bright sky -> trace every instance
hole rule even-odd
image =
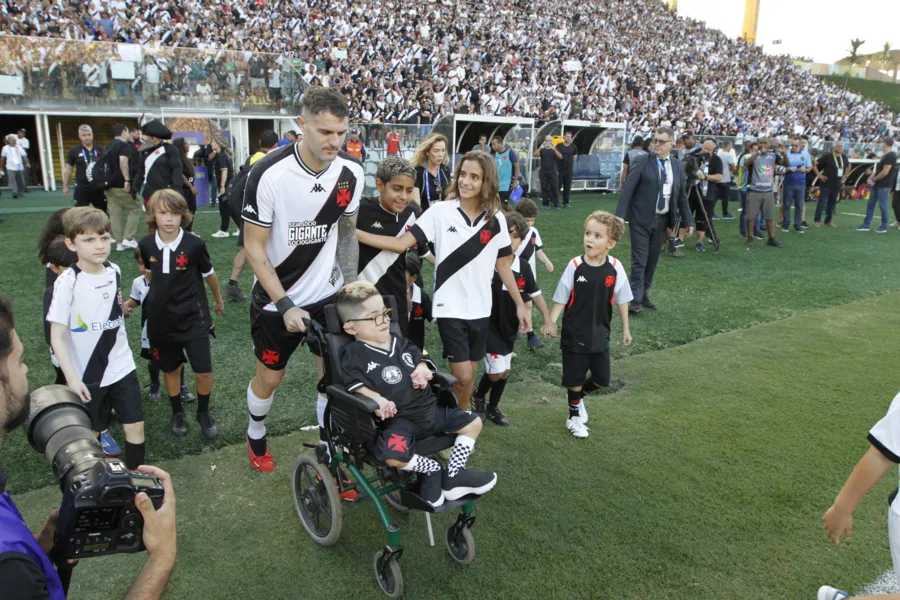
[[[859,49],[862,54],[880,51],[885,42],[890,42],[893,49],[900,49],[900,2],[896,0],[856,0],[850,4],[836,0],[792,3],[781,0],[760,0],[759,20],[757,31],[757,44],[762,44],[766,52],[810,57],[817,62],[832,63],[850,54],[850,39],[859,38],[867,42]],[[722,31],[731,38],[740,37],[745,5],[744,0],[678,0],[678,14],[706,22],[708,26]],[[773,47],[770,42],[781,39],[782,43]]]

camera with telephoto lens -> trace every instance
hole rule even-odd
[[[682,160],[685,170],[686,180],[691,184],[696,178],[696,174],[707,160],[707,156],[702,152],[702,148],[698,147],[698,148],[685,155]]]
[[[157,509],[163,504],[164,488],[160,481],[152,475],[127,469],[123,461],[107,456],[93,433],[89,414],[76,393],[64,385],[48,385],[31,393],[31,411],[23,426],[31,446],[46,456],[60,484],[63,495],[55,532],[55,550],[64,558],[80,558],[110,554],[139,552],[145,549],[142,538],[143,519],[134,502],[135,494],[145,492]]]

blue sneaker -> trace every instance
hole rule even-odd
[[[870,226],[862,225],[858,227],[857,226],[856,231],[871,231],[871,230]]]
[[[183,402],[193,402],[196,398],[194,394],[190,392],[186,386],[182,385],[180,389],[180,396]]]
[[[107,456],[116,457],[121,455],[121,449],[110,433],[109,434],[108,430],[101,432],[100,441],[103,451]]]
[[[883,225],[876,229],[876,233],[886,233],[888,230],[888,225]]]

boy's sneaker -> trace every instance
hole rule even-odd
[[[217,238],[225,238],[230,237],[230,234],[226,231],[224,231],[220,230],[210,235],[212,236],[210,237]]]
[[[817,593],[817,600],[842,600],[850,597],[849,593],[829,586],[821,586]]]
[[[487,410],[486,415],[487,419],[491,421],[495,424],[499,426],[507,426],[511,425],[509,421],[498,408],[493,410]]]
[[[190,392],[186,386],[182,384],[180,391],[180,397],[183,402],[193,402],[196,398],[194,394]]]
[[[134,249],[138,247],[138,243],[134,240],[130,240],[123,240],[119,245],[124,247],[125,248],[130,249]]]
[[[736,217],[733,215],[729,213],[726,213],[723,217],[723,219],[728,220],[734,220]]]
[[[529,336],[527,343],[528,348],[533,350],[542,348],[546,345],[535,335],[531,335],[533,336]]]
[[[151,382],[150,386],[149,397],[151,399],[159,399],[161,396],[160,382]]]
[[[262,456],[256,456],[250,446],[248,441],[248,451],[251,467],[257,471],[267,473],[275,470],[274,460],[267,447],[265,454]]]
[[[231,233],[232,238],[233,237],[238,237],[240,234],[240,230],[238,229]]]
[[[206,412],[199,412],[197,415],[197,420],[201,428],[201,432],[204,438],[208,440],[212,440],[218,438],[218,429],[210,413]]]
[[[581,424],[586,424],[588,421],[588,413],[586,409],[585,403],[583,397],[579,404],[579,417],[583,423]]]
[[[476,415],[484,422],[486,418],[485,411],[485,398],[481,397],[473,396],[472,399],[472,412]]]
[[[705,252],[705,247],[703,243],[701,242],[697,242],[695,247],[698,252]]]
[[[890,227],[895,228],[900,228],[900,221],[894,221],[890,226]]]
[[[450,477],[445,469],[442,472],[442,487],[444,499],[451,502],[469,494],[482,495],[491,490],[495,485],[497,481],[497,474],[492,472],[471,471],[466,469],[461,469],[454,477]]]
[[[586,438],[589,434],[589,429],[584,423],[583,419],[580,417],[573,417],[567,420],[566,425],[573,436],[580,438]]]
[[[764,240],[765,238],[760,231],[759,233],[754,233],[753,237],[758,240]]]
[[[684,241],[680,239],[676,239],[674,243],[674,247],[676,248],[680,248],[684,246]]]
[[[785,224],[781,224],[781,231],[785,233],[789,233],[790,232],[790,228],[789,225]]]
[[[810,228],[807,222],[806,221],[802,221],[800,227],[804,229]]]
[[[784,246],[774,238],[770,238],[767,242],[767,246],[775,247],[780,248]]]
[[[229,283],[224,287],[223,296],[226,301],[240,302],[247,301],[248,297],[243,293],[237,283]]]
[[[805,228],[801,226],[795,226],[794,229],[796,233],[800,233],[800,234],[804,233],[804,230]]]
[[[101,432],[100,441],[103,451],[107,456],[116,457],[121,455],[121,449],[115,440],[108,431]]]
[[[885,224],[876,229],[876,233],[886,233],[888,230],[888,226]]]
[[[442,487],[442,470],[420,475],[420,480],[419,497],[433,508],[437,508],[444,503],[444,495]]]
[[[870,226],[862,225],[858,227],[857,226],[856,231],[871,231],[871,230]]]
[[[185,437],[188,432],[188,428],[184,412],[173,413],[171,420],[171,433],[177,437]]]

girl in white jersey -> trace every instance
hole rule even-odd
[[[531,329],[531,318],[520,296],[511,267],[513,258],[507,225],[499,204],[497,167],[493,159],[485,153],[469,152],[459,162],[452,182],[447,191],[447,201],[434,203],[401,238],[373,235],[357,230],[357,237],[361,243],[400,253],[417,244],[434,244],[435,274],[433,301],[433,315],[437,320],[445,354],[451,364],[451,373],[459,380],[454,389],[460,408],[468,408],[478,364],[485,356],[492,302],[491,281],[495,268],[515,301],[520,326],[523,332]]]

